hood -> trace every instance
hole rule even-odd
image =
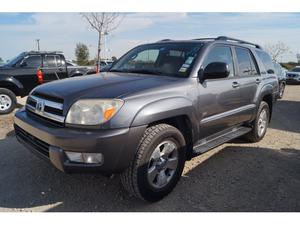
[[[4,74],[9,75],[10,74],[10,70],[11,72],[14,68],[9,66],[3,65],[1,66],[0,67],[0,74]]]
[[[145,75],[137,74],[117,73],[107,72],[109,73],[104,73],[86,76],[70,78],[45,84],[38,87],[33,91],[42,94],[59,98],[64,99],[64,101],[74,101],[81,98],[118,98],[125,97],[128,95],[149,89],[154,88],[158,88],[169,84],[173,84],[177,81],[182,80],[181,78],[175,78],[163,76]]]

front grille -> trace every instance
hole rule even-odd
[[[31,113],[48,120],[53,121],[56,123],[63,124],[65,119],[64,115],[63,114],[63,100],[56,97],[50,97],[47,95],[42,94],[38,93],[34,93],[28,97],[26,105],[26,110]]]
[[[15,130],[16,136],[24,141],[31,146],[36,150],[45,156],[49,158],[49,147],[50,145],[39,139],[33,136],[21,128],[19,126],[15,125]]]

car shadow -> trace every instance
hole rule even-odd
[[[262,148],[231,146],[226,147],[208,159],[189,170],[181,179],[174,191],[160,202],[149,204],[130,196],[122,187],[118,176],[110,178],[95,174],[65,174],[57,170],[50,164],[34,156],[18,143],[9,139],[15,138],[9,137],[0,141],[0,166],[1,170],[0,177],[0,210],[11,209],[19,210],[56,211],[73,212],[86,211],[126,212],[131,211],[256,211],[300,211],[300,150],[294,149],[287,149],[277,150]]]

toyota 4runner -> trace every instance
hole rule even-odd
[[[208,38],[182,41],[164,40],[134,48],[114,63],[109,72],[89,76],[57,81],[39,86],[30,93],[26,106],[18,111],[15,116],[15,130],[17,139],[36,154],[51,162],[58,169],[65,172],[99,172],[106,174],[120,173],[123,185],[132,194],[147,201],[159,201],[173,189],[180,178],[186,161],[230,140],[244,135],[250,142],[259,142],[264,136],[271,118],[273,106],[278,92],[278,80],[274,72],[274,66],[269,55],[258,45],[240,40],[222,36],[217,38]]]

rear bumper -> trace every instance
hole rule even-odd
[[[17,139],[33,152],[37,155],[51,162],[58,169],[65,172],[91,172],[116,173],[120,172],[128,167],[135,154],[139,142],[146,128],[145,126],[106,130],[87,130],[71,128],[50,126],[28,116],[25,110],[21,109],[15,114],[15,129]],[[102,153],[104,157],[104,161],[102,165],[94,164],[90,164],[71,162],[64,151],[88,153]]]
[[[286,83],[290,84],[295,83],[300,83],[300,76],[296,76],[298,77],[287,77],[286,79]]]

